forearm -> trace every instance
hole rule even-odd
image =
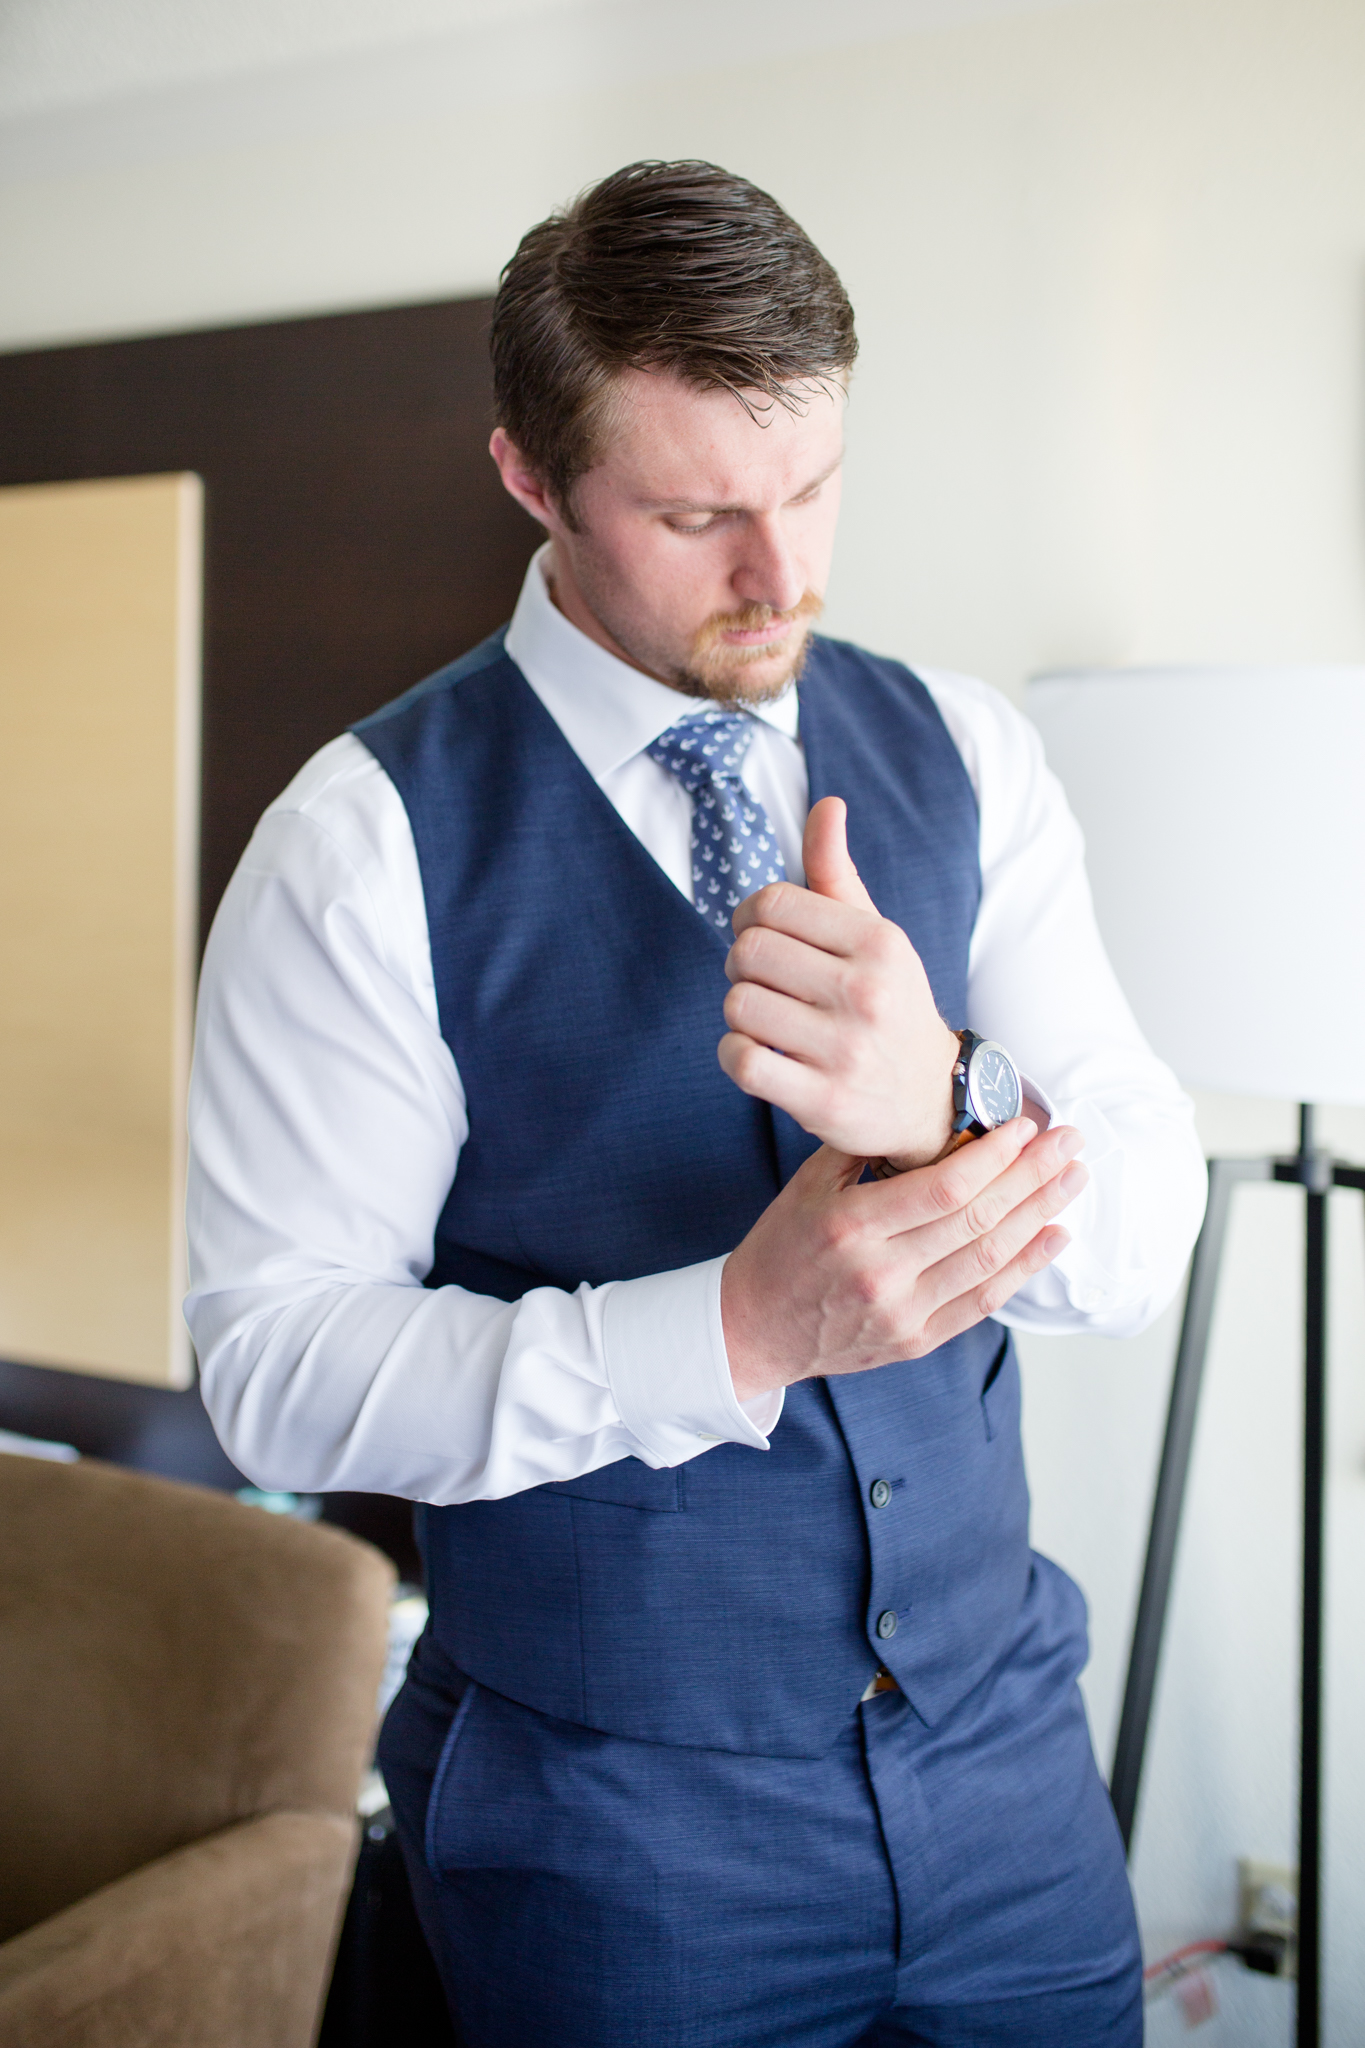
[[[510,1304],[450,1287],[435,1290],[354,1280],[332,1285],[195,1289],[186,1308],[200,1358],[204,1401],[222,1442],[237,1466],[259,1485],[296,1491],[373,1490],[436,1503],[498,1498],[550,1481],[572,1479],[630,1454],[653,1466],[684,1462],[722,1439],[761,1446],[781,1403],[755,1404],[749,1416],[735,1402],[719,1332],[719,1261],[681,1272],[569,1292],[543,1287]]]
[[[415,852],[397,795],[360,751],[336,747],[320,758],[262,824],[221,905],[204,961],[190,1107],[189,1243],[192,1291],[186,1304],[209,1412],[231,1457],[254,1481],[286,1489],[382,1491],[440,1502],[500,1496],[551,1480],[573,1478],[628,1454],[652,1464],[678,1463],[722,1439],[763,1446],[763,1431],[736,1406],[720,1333],[719,1264],[574,1291],[537,1287],[516,1304],[421,1283],[433,1263],[433,1232],[459,1167],[468,1124],[462,1082],[436,1016]]]

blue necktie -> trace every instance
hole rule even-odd
[[[693,799],[692,862],[695,905],[701,917],[728,938],[733,909],[746,897],[764,885],[785,879],[785,862],[767,812],[743,783],[740,770],[754,736],[754,721],[743,713],[715,710],[693,715],[669,728],[644,750],[677,779]]]

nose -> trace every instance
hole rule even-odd
[[[804,565],[796,558],[780,514],[753,514],[744,524],[741,558],[732,576],[733,588],[744,603],[764,604],[781,613],[789,610],[797,604],[804,593],[806,582]]]

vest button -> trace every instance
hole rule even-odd
[[[896,1633],[898,1622],[896,1611],[891,1610],[885,1610],[877,1617],[876,1632],[879,1638],[888,1639]]]
[[[870,1488],[870,1499],[873,1507],[879,1509],[884,1508],[890,1502],[892,1495],[892,1489],[888,1482],[879,1478],[874,1481]]]

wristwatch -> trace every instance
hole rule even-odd
[[[956,1033],[960,1050],[951,1072],[953,1113],[949,1139],[938,1159],[946,1158],[952,1151],[1021,1114],[1024,1097],[1020,1076],[1010,1056],[1000,1044],[965,1029]],[[884,1159],[872,1163],[870,1169],[875,1179],[895,1178],[902,1171]]]
[[[1000,1044],[965,1029],[957,1033],[961,1052],[952,1069],[953,1113],[948,1151],[1005,1123],[1020,1114],[1024,1095],[1019,1074],[1009,1054]]]

